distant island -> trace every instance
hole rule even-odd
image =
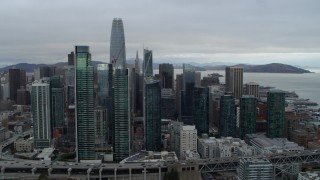
[[[238,67],[242,67],[244,70],[244,72],[264,73],[294,73],[298,74],[307,73],[312,73],[311,71],[300,68],[285,64],[277,63],[270,63],[272,64],[258,65],[250,65],[242,64],[234,65],[232,66]],[[208,66],[204,68],[207,70],[224,70],[226,66]]]
[[[244,72],[265,73],[294,73],[298,74],[307,73],[313,73],[308,70],[307,70],[289,65],[285,64],[277,63],[270,63],[272,64],[258,65],[251,65],[241,64],[233,65],[231,66],[238,67],[242,67],[244,70]],[[16,68],[23,69],[27,72],[33,72],[34,69],[40,67],[47,66],[51,66],[62,67],[67,65],[67,63],[65,62],[58,62],[60,63],[52,64],[37,64],[21,63],[1,68],[0,67],[0,72],[5,72],[12,68]],[[205,65],[207,66],[202,66],[198,64],[196,67],[196,71],[217,70],[226,70],[224,69],[228,66],[225,65],[211,66]],[[173,64],[175,69],[182,69],[182,64]],[[93,66],[95,66],[100,63],[105,63],[107,62],[96,61],[92,61]],[[154,66],[153,64],[154,69],[158,69],[159,65],[158,63],[154,63]],[[132,64],[135,62],[131,60],[128,60],[127,62],[128,64]]]

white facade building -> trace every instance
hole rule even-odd
[[[217,138],[212,137],[208,138],[199,138],[198,141],[198,151],[201,156],[201,158],[207,158],[228,157],[233,157],[240,156],[238,157],[250,156],[255,155],[255,151],[254,148],[248,145],[242,140],[238,138],[227,137]]]
[[[50,147],[51,139],[51,130],[50,126],[51,122],[50,115],[50,86],[48,82],[44,81],[35,81],[32,85],[31,98],[31,102],[34,132],[34,147],[38,149],[46,148]]]

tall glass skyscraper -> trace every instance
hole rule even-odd
[[[168,88],[173,89],[174,87],[174,69],[172,64],[164,63],[163,64],[159,64],[159,70],[160,80],[160,84],[161,88]]]
[[[121,69],[117,69],[115,72],[114,79],[113,84],[114,82],[114,121],[113,125],[114,129],[113,152],[113,159],[116,163],[126,158],[130,155],[130,118],[130,104],[129,93],[128,70]]]
[[[236,135],[236,116],[235,109],[236,111],[235,104],[235,100],[232,96],[228,95],[223,95],[225,96],[221,96],[220,103],[220,114],[219,119],[220,117],[219,126],[219,132],[220,136],[225,137],[232,136],[230,137],[235,137]]]
[[[239,122],[240,130],[240,138],[243,140],[246,134],[251,134],[256,133],[256,125],[257,99],[252,95],[243,95],[240,100],[240,124]]]
[[[153,75],[153,59],[152,50],[144,49],[143,65],[143,75],[146,77],[152,77]]]
[[[202,133],[209,134],[209,89],[204,87],[194,87],[193,94],[193,115],[194,123],[195,123],[198,134],[199,135],[204,134]]]
[[[89,46],[75,46],[76,74],[76,85],[75,89],[76,109],[76,129],[77,139],[76,137],[77,145],[77,161],[93,160],[96,158],[94,149],[95,141],[94,132],[95,134],[94,119],[94,72],[93,67],[91,64],[91,55],[89,51]]]
[[[126,58],[125,41],[124,30],[123,26],[123,22],[121,18],[114,18],[113,20],[111,33],[110,50],[110,63],[112,63],[113,64],[115,69],[126,69]]]
[[[61,77],[59,76],[54,76],[50,78],[50,85],[51,93],[50,91],[51,97],[51,131],[53,132],[54,129],[58,127],[62,127],[65,125],[64,118],[64,88]]]
[[[275,90],[268,92],[267,97],[268,112],[267,117],[267,137],[272,138],[282,138],[284,137],[284,133],[285,113],[285,92],[284,92],[280,90]]]
[[[98,64],[97,67],[97,79],[98,89],[97,93],[98,103],[99,106],[107,107],[107,98],[109,95],[109,91],[108,86],[109,88],[108,79],[108,74],[109,76],[108,69],[108,64]]]
[[[188,125],[190,125],[194,124],[192,114],[193,100],[192,98],[193,94],[193,90],[195,86],[195,67],[189,64],[183,64],[183,81],[182,79],[183,85],[183,92],[180,94],[182,95],[181,100],[181,118],[184,123]]]
[[[146,150],[149,151],[161,151],[161,90],[160,86],[159,81],[148,81],[150,82],[145,82],[145,115],[144,114],[145,120],[145,128]]]

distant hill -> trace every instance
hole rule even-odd
[[[233,65],[237,67],[242,67],[244,70],[244,72],[250,72],[269,73],[312,73],[308,70],[307,70],[289,65],[285,64],[277,63],[270,63],[272,64],[258,65],[249,65],[243,64]],[[205,69],[210,70],[224,70],[226,66],[223,65],[221,66],[205,67]]]
[[[244,70],[244,72],[251,72],[272,73],[311,73],[310,71],[300,68],[289,65],[277,63],[270,63],[272,64],[258,65],[249,65],[243,64],[233,65],[237,67],[242,67]],[[17,68],[26,70],[26,72],[33,72],[34,69],[39,67],[46,66],[51,66],[62,67],[67,65],[67,62],[58,62],[60,63],[52,64],[37,64],[21,63],[1,68],[0,67],[0,72],[6,72],[10,69],[13,68]],[[225,70],[226,65],[224,65],[210,66],[206,64],[202,66],[199,62],[196,67],[197,71],[212,70]],[[100,63],[104,63],[106,62],[96,61],[92,61],[93,66],[95,67]],[[175,68],[180,69],[182,68],[182,64],[173,64]],[[153,65],[154,69],[158,69],[159,65],[158,63],[154,63]],[[132,60],[128,60],[127,62],[128,64],[132,64],[135,62]]]

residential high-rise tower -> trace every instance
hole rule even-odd
[[[94,149],[95,139],[94,132],[95,134],[94,119],[94,74],[93,67],[91,64],[91,55],[89,50],[89,46],[75,46],[76,74],[75,94],[76,106],[76,132],[77,136],[76,140],[77,148],[77,161],[95,160],[95,153]]]

